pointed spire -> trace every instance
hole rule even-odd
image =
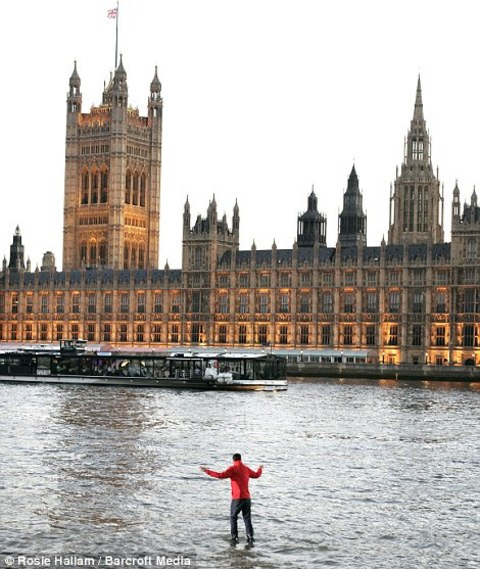
[[[418,77],[416,96],[413,120],[416,121],[424,121],[423,108],[422,95],[421,84],[420,73]]]
[[[158,75],[157,66],[155,66],[155,70],[154,77],[151,83],[150,88],[151,92],[160,92],[161,90],[161,84],[159,80]]]
[[[353,193],[358,193],[359,191],[359,182],[355,167],[353,164],[351,172],[349,176],[348,181],[346,193],[350,194]]]

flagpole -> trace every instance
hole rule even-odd
[[[115,52],[115,69],[117,69],[118,59],[118,30],[119,10],[119,1],[117,0],[116,19],[116,33]]]

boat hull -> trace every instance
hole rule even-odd
[[[17,383],[67,384],[76,385],[117,386],[163,388],[211,391],[282,391],[287,389],[287,380],[234,380],[230,382],[222,383],[214,380],[196,379],[166,378],[127,377],[107,376],[69,376],[37,375],[32,376],[14,375],[0,375],[0,382]]]

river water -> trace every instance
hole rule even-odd
[[[44,555],[50,566],[69,566],[94,557],[103,566],[134,565],[155,566],[159,559],[182,566],[210,569],[265,569],[339,567],[343,569],[480,568],[479,530],[480,524],[480,385],[351,381],[298,381],[293,381],[285,393],[219,393],[109,387],[0,384],[0,500],[1,506],[0,551],[32,564]],[[254,548],[246,549],[241,519],[241,542],[235,549],[229,545],[229,481],[209,478],[198,470],[202,464],[221,471],[230,464],[232,452],[241,452],[249,466],[265,465],[263,477],[251,481],[253,519],[257,540]],[[0,555],[0,566],[5,566],[5,556]]]

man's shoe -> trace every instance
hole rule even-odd
[[[252,544],[253,544],[255,540],[254,540],[253,536],[247,536],[247,543]]]
[[[232,537],[230,541],[230,544],[233,546],[237,545],[239,542],[239,541],[238,537]]]

